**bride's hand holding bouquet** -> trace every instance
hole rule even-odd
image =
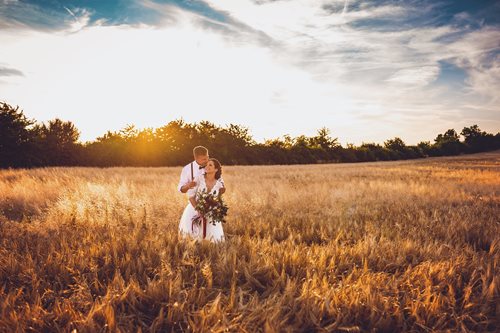
[[[211,193],[205,190],[204,190],[197,193],[195,200],[196,204],[194,207],[198,214],[193,218],[193,223],[200,224],[202,223],[204,219],[208,221],[214,225],[217,223],[226,223],[225,218],[227,215],[228,207],[223,200],[222,196]]]

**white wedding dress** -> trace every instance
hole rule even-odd
[[[182,215],[179,226],[179,231],[182,236],[189,237],[199,240],[203,240],[203,227],[199,224],[193,224],[192,221],[197,214],[195,209],[189,201]],[[224,241],[224,234],[221,222],[216,222],[214,226],[209,218],[207,222],[206,239],[212,242],[220,242]],[[206,184],[204,175],[201,175],[195,179],[197,186],[187,191],[188,197],[194,197],[199,192],[208,190]],[[222,181],[217,180],[214,186],[211,190],[211,193],[218,195],[220,190],[223,186]]]

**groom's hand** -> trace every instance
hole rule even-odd
[[[219,194],[221,194],[221,195],[225,193],[226,189],[225,187],[221,187],[219,190]]]
[[[196,182],[194,181],[192,181],[182,186],[181,191],[183,193],[185,193],[190,189],[194,188],[196,186]]]

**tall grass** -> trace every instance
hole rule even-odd
[[[225,167],[224,179],[228,188],[225,198],[230,207],[228,222],[224,226],[228,241],[217,245],[181,240],[177,233],[179,219],[187,199],[175,191],[180,168],[60,168],[0,171],[0,332],[29,331],[131,331],[154,332],[185,331],[283,332],[290,331],[347,332],[370,331],[495,331],[500,329],[500,156],[499,152],[454,158],[441,158],[402,162],[301,166]]]

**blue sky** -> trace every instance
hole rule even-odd
[[[175,1],[129,0],[106,1],[94,0],[40,0],[36,1],[0,0],[0,100],[22,107],[29,116],[44,121],[57,117],[73,121],[82,132],[82,140],[91,140],[108,130],[117,130],[129,124],[145,127],[158,127],[173,119],[182,118],[190,122],[209,120],[218,124],[237,123],[248,126],[258,141],[284,135],[314,134],[318,128],[327,127],[343,143],[380,142],[398,135],[408,143],[431,139],[448,128],[458,129],[474,124],[490,132],[500,131],[500,45],[500,1],[455,1],[237,0]]]

